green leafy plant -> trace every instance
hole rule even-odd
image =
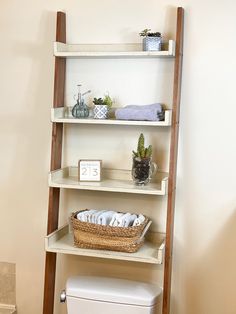
[[[113,101],[109,95],[110,94],[106,94],[104,98],[103,97],[103,101],[104,105],[107,105],[109,109],[112,107],[113,103]]]
[[[151,29],[145,29],[138,34],[142,37],[161,37],[161,33],[159,32],[151,32]]]
[[[138,140],[137,152],[133,151],[133,157],[136,157],[141,159],[150,158],[152,157],[152,145],[149,145],[149,146],[145,148],[145,141],[143,133],[141,133]]]

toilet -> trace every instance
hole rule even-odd
[[[158,286],[146,283],[121,279],[87,276],[75,276],[77,277],[72,277],[67,280],[66,289],[61,296],[61,301],[67,301],[67,314],[78,314],[80,313],[93,314],[156,314],[160,312],[161,306],[161,299],[162,289]]]

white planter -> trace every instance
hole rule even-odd
[[[94,119],[107,119],[108,110],[108,106],[106,105],[95,105],[94,108]]]
[[[143,50],[146,51],[161,51],[161,44],[162,40],[161,37],[152,37],[148,36],[144,38],[143,39]]]

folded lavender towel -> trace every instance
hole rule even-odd
[[[130,105],[123,107],[125,108],[120,108],[115,111],[115,115],[117,120],[125,120],[152,121],[160,121],[164,120],[164,113],[162,105],[158,103],[154,103],[156,104],[144,105]]]

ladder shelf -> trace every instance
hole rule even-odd
[[[149,264],[161,264],[163,260],[164,272],[162,314],[170,314],[171,282],[173,238],[176,180],[180,102],[183,49],[184,8],[178,6],[177,11],[176,38],[165,43],[162,51],[142,51],[141,44],[78,45],[73,45],[66,43],[66,15],[62,12],[57,13],[56,41],[54,45],[55,64],[54,93],[53,108],[51,114],[52,127],[51,162],[49,178],[49,195],[48,216],[47,235],[45,239],[46,256],[45,265],[44,299],[43,308],[43,314],[53,314],[54,304],[54,296],[56,273],[56,261],[57,253],[76,255],[145,263]],[[166,58],[174,60],[174,77],[172,109],[165,111],[165,120],[156,122],[142,121],[123,121],[111,119],[106,120],[84,119],[75,119],[68,115],[64,104],[66,63],[66,58]],[[69,231],[68,225],[58,228],[60,193],[61,188],[137,194],[150,195],[167,195],[167,206],[165,234],[157,234],[147,239],[143,247],[136,253],[129,254],[125,253],[80,249],[73,247],[73,238]],[[170,125],[170,140],[169,173],[159,173],[152,183],[142,188],[135,186],[130,179],[130,172],[119,170],[105,170],[105,180],[97,183],[80,183],[76,178],[78,169],[74,167],[62,168],[62,150],[63,128],[66,123],[71,124],[120,125],[129,126],[165,127]],[[124,177],[120,178],[121,173]]]

